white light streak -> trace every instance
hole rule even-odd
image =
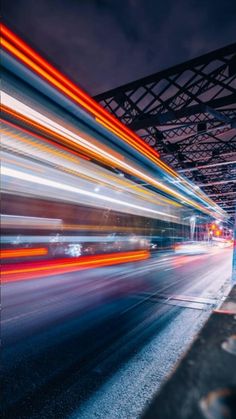
[[[51,130],[60,135],[64,136],[68,139],[90,151],[92,151],[106,159],[111,160],[119,167],[121,167],[129,172],[153,185],[171,195],[176,197],[182,201],[183,203],[188,204],[203,211],[206,211],[206,208],[199,204],[187,198],[178,192],[158,181],[154,178],[150,176],[130,165],[121,159],[117,158],[112,154],[99,147],[77,134],[69,130],[51,119],[48,118],[42,114],[26,105],[4,92],[2,92],[1,97],[2,104],[13,110],[14,110],[21,114]]]
[[[71,192],[82,195],[92,197],[96,199],[102,200],[106,202],[118,204],[123,206],[141,210],[144,212],[147,212],[166,216],[177,219],[179,217],[165,213],[148,208],[128,202],[123,201],[125,200],[120,200],[103,195],[88,191],[69,185],[57,182],[53,180],[46,179],[35,175],[28,174],[28,173],[6,167],[2,167],[2,174],[9,177],[19,179],[26,181],[58,189]]]

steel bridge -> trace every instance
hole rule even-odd
[[[236,190],[236,43],[235,43],[172,67],[113,89],[95,96],[95,99],[114,115],[138,134],[146,142],[159,152],[164,161],[193,181],[200,187],[233,218],[235,210]]]

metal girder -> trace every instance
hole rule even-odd
[[[226,192],[221,194],[221,196],[230,195],[234,195],[236,191],[229,191],[231,192]],[[218,195],[219,194],[215,193],[214,194],[210,194],[207,196],[211,197],[214,197]]]
[[[202,189],[210,196],[217,198],[223,196],[222,204],[236,199],[235,179],[236,175],[236,43],[225,47],[141,79],[100,94],[95,97],[104,107],[136,132],[146,142],[159,151],[162,159],[176,170],[184,173],[191,180],[201,185]]]
[[[216,164],[206,165],[200,166],[189,169],[185,169],[179,170],[179,173],[182,173],[188,171],[188,172],[193,171],[195,171],[201,169],[207,170],[206,169],[214,167],[215,169],[217,166],[232,165],[230,164],[235,165],[236,165],[236,161],[227,161],[229,162],[214,163]]]
[[[206,187],[214,185],[217,185],[229,183],[236,183],[236,179],[227,179],[229,180],[217,181],[208,183],[198,184],[199,187],[204,187],[202,186]]]

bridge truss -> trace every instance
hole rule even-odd
[[[236,43],[175,66],[95,96],[96,100],[128,126],[160,153],[162,159],[177,171],[182,173],[202,188],[205,192],[209,196],[233,217],[235,212],[236,190]]]

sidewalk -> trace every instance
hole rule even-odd
[[[215,310],[207,322],[191,347],[179,364],[170,378],[163,386],[147,410],[142,417],[142,419],[211,419],[231,419],[236,418],[236,285],[234,285],[228,297],[219,309]]]

